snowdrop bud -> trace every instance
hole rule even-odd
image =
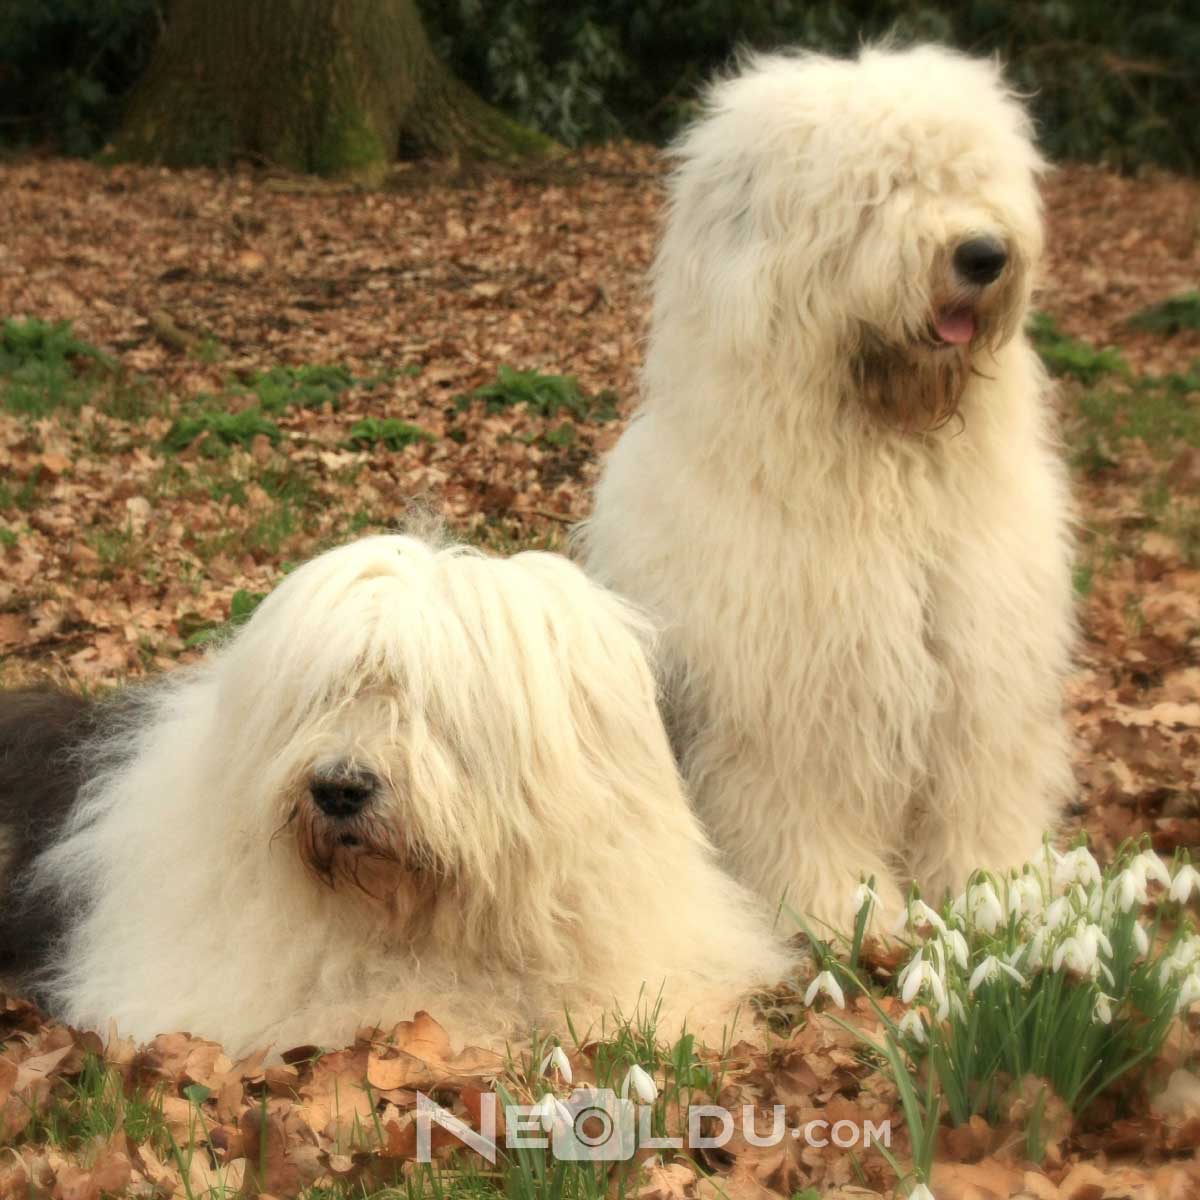
[[[539,1071],[540,1075],[549,1075],[551,1071],[557,1072],[565,1083],[570,1084],[573,1078],[571,1065],[561,1046],[556,1046],[554,1050],[543,1059]]]
[[[1093,1011],[1093,1020],[1108,1026],[1112,1021],[1111,998],[1102,993],[1097,996]]]
[[[1142,924],[1139,922],[1134,924],[1132,931],[1133,940],[1137,951],[1138,957],[1146,957],[1149,953],[1150,946],[1147,932]]]
[[[658,1090],[654,1079],[639,1064],[634,1064],[630,1068],[621,1086],[621,1096],[628,1099],[631,1092],[636,1099],[643,1103],[650,1104],[658,1097]]]
[[[961,968],[966,971],[969,963],[969,949],[965,938],[959,930],[950,929],[944,934],[942,939]]]
[[[922,1182],[915,1185],[909,1193],[909,1200],[936,1200],[935,1196],[926,1184]]]
[[[915,955],[902,970],[897,981],[901,991],[901,997],[906,1004],[910,1003],[921,985],[926,967],[923,956],[923,949],[918,949]]]
[[[822,994],[827,995],[838,1008],[845,1008],[845,999],[843,991],[831,971],[821,971],[811,982],[804,996],[804,1001],[807,1006],[812,1006],[818,996]]]
[[[924,1045],[928,1041],[924,1023],[918,1011],[911,1008],[897,1024],[900,1032],[911,1037],[920,1045]]]
[[[873,912],[880,902],[877,893],[866,883],[861,883],[854,891],[852,899],[852,907],[856,916],[861,913],[864,908],[869,906]]]
[[[1200,888],[1200,873],[1188,862],[1179,867],[1169,889],[1169,896],[1171,900],[1181,904],[1187,903],[1191,896],[1192,892]]]
[[[1045,926],[1037,930],[1028,945],[1029,952],[1025,960],[1025,966],[1032,972],[1036,972],[1044,966],[1045,960],[1045,946],[1050,932]],[[1010,965],[1013,965],[1020,954],[1022,949],[1019,945],[1010,958]]]

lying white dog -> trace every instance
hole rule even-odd
[[[223,1042],[235,1056],[264,1045],[343,1044],[364,1024],[386,1027],[427,1008],[459,1039],[487,1045],[561,1026],[566,1012],[584,1029],[617,1008],[629,1016],[663,992],[663,1024],[711,1029],[728,1019],[746,989],[779,980],[791,965],[752,895],[722,874],[684,797],[656,705],[643,619],[559,556],[529,552],[505,561],[401,535],[362,540],[318,557],[287,577],[232,640],[200,664],[96,707],[49,693],[0,696],[0,826],[10,845],[7,894],[0,897],[0,967],[69,1022],[144,1038],[182,1029]],[[28,835],[33,803],[44,819],[41,847]]]
[[[666,228],[654,270],[654,306],[642,406],[608,461],[582,541],[589,570],[662,618],[670,730],[702,815],[733,871],[773,903],[780,900],[846,930],[856,882],[872,875],[890,919],[914,877],[931,899],[961,888],[972,868],[1003,869],[1032,858],[1072,784],[1060,695],[1073,633],[1067,486],[1053,443],[1045,377],[1023,331],[1042,238],[1030,122],[992,65],[929,46],[903,51],[867,49],[853,62],[806,55],[759,58],[709,92],[705,115],[676,146]]]

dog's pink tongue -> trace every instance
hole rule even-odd
[[[957,345],[969,343],[974,336],[976,325],[974,315],[969,308],[944,312],[938,316],[935,327],[938,337],[945,343]]]

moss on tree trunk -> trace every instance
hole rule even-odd
[[[116,142],[117,157],[176,166],[220,165],[248,157],[298,171],[337,176],[375,174],[393,160],[402,141],[420,151],[507,160],[542,155],[554,147],[554,142],[515,123],[482,101],[446,69],[430,47],[414,0],[174,0],[168,28],[147,73],[137,89]]]

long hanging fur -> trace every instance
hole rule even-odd
[[[394,534],[362,540],[318,557],[288,576],[232,640],[195,668],[182,670],[137,692],[80,755],[91,767],[68,825],[34,865],[25,895],[51,898],[76,916],[37,985],[67,1021],[144,1038],[178,1029],[220,1040],[233,1055],[266,1045],[341,1044],[363,1023],[387,1026],[427,1007],[459,1038],[490,1044],[562,1024],[565,1011],[585,1029],[616,1007],[628,1014],[663,991],[665,1020],[710,1028],[728,1019],[742,991],[780,979],[791,963],[752,896],[721,873],[684,796],[657,710],[646,620],[559,556],[529,552],[506,561]],[[375,789],[364,811],[346,820],[329,818],[314,801],[321,788],[351,781]]]
[[[1073,638],[1067,486],[1054,441],[1044,372],[1022,331],[1043,239],[1030,122],[991,64],[928,45],[907,50],[866,48],[855,61],[809,55],[757,57],[709,92],[705,114],[675,147],[666,224],[653,275],[654,303],[641,407],[607,462],[580,544],[590,572],[647,608],[666,629],[659,658],[671,729],[691,791],[728,867],[772,903],[780,900],[847,930],[855,884],[873,875],[890,920],[912,878],[936,899],[978,867],[1002,870],[1031,856],[1072,785],[1060,692]],[[968,286],[954,271],[953,250],[974,237],[997,238],[1009,251],[1003,274],[989,287]],[[968,344],[947,344],[932,332],[946,314],[969,311],[974,333]]]

